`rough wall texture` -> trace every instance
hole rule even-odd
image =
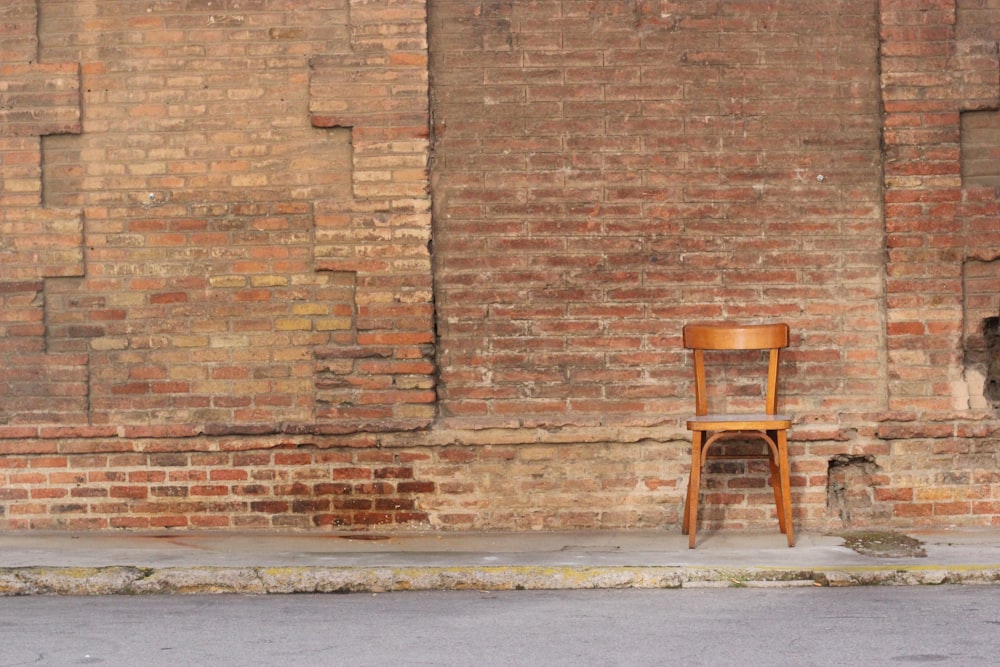
[[[359,528],[379,525],[514,529],[674,526],[678,524],[689,457],[681,420],[691,406],[690,362],[680,347],[680,326],[694,319],[785,319],[794,335],[782,369],[783,408],[797,415],[791,443],[796,523],[807,530],[867,525],[1000,524],[996,406],[1000,403],[1000,199],[997,194],[1000,4],[995,0],[692,1],[242,0],[9,0],[0,12],[0,525],[8,528]],[[708,468],[702,519],[709,526],[763,528],[775,523],[766,466],[731,461]],[[742,408],[759,396],[754,357],[729,357],[714,401]]]
[[[882,243],[876,12],[871,2],[841,2],[803,12],[800,2],[751,7],[745,3],[592,3],[438,2],[432,15],[436,158],[435,195],[442,410],[446,416],[538,421],[658,423],[690,408],[691,382],[678,344],[682,323],[697,318],[781,318],[798,333],[786,376],[785,404],[798,412],[872,410],[884,407],[884,328],[880,319]]]
[[[40,123],[34,107],[25,111],[30,124],[11,117],[12,133],[42,150],[41,173],[14,183],[30,215],[8,210],[5,217],[24,229],[11,240],[24,250],[5,262],[4,278],[22,287],[24,320],[42,325],[18,330],[26,344],[75,366],[72,378],[7,377],[8,395],[23,399],[0,404],[0,416],[6,423],[74,423],[165,426],[181,431],[385,430],[426,424],[434,413],[427,175],[426,46],[423,7],[400,11],[391,3],[345,2],[40,2],[17,0],[12,7],[41,42],[25,37],[20,64],[14,50],[15,85],[35,106],[61,116],[76,110],[75,123]],[[40,231],[65,220],[66,240],[58,245]],[[39,66],[32,46],[44,59],[71,63]],[[9,104],[18,113],[21,99],[12,95]],[[80,209],[86,217],[85,234],[80,233]]]

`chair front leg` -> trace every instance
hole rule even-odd
[[[776,513],[778,518],[780,533],[787,534],[786,518],[784,510],[785,504],[782,493],[780,467],[779,461],[776,460],[775,454],[769,446],[768,449],[768,458],[770,469],[770,480],[772,487],[775,500]],[[777,447],[778,437],[778,431],[768,431],[767,435]]]
[[[784,513],[784,521],[788,545],[790,547],[794,546],[794,540],[791,510],[790,479],[789,460],[788,462],[787,434],[785,430],[779,430],[777,433],[777,442],[779,454],[780,481],[782,500],[782,507],[780,511]]]
[[[698,503],[702,462],[702,450],[704,439],[704,431],[692,431],[692,459],[688,487],[686,503],[684,510],[683,527],[683,532],[687,533],[689,538],[689,548],[694,550],[696,539]]]

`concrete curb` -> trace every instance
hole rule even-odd
[[[249,594],[331,593],[448,590],[558,590],[581,589],[670,589],[720,587],[758,587],[989,584],[1000,584],[1000,566],[954,566],[943,568],[920,566],[851,567],[830,569],[732,568],[698,568],[659,566],[618,566],[596,567],[562,566],[383,567],[183,567],[145,568],[130,566],[100,567],[42,567],[0,568],[0,596],[53,595]]]

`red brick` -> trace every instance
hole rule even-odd
[[[290,508],[290,504],[285,501],[254,501],[250,503],[250,510],[254,512],[261,512],[269,514],[275,514],[288,512]]]
[[[110,491],[110,496],[113,498],[123,498],[142,499],[148,497],[148,490],[146,487],[138,486],[130,486],[126,487],[118,486],[111,486]]]
[[[195,515],[191,517],[191,525],[195,527],[204,528],[210,528],[223,529],[231,526],[231,521],[229,517],[223,516]]]
[[[396,488],[397,492],[401,493],[428,494],[433,494],[436,490],[436,486],[435,482],[429,481],[416,481],[408,482],[402,481],[397,483]]]
[[[190,496],[221,496],[228,495],[229,491],[229,487],[222,485],[195,485],[190,488]]]
[[[128,6],[88,27],[150,36],[109,53],[80,38],[80,21],[37,22],[43,1],[28,7],[0,53],[0,66],[17,106],[5,112],[0,146],[0,364],[0,477],[28,492],[0,521],[5,528],[151,529],[162,526],[288,530],[423,523],[458,528],[589,528],[676,525],[686,470],[682,422],[692,383],[679,329],[692,319],[786,318],[795,339],[783,366],[783,402],[807,432],[793,435],[797,518],[816,530],[840,529],[828,509],[826,471],[833,456],[869,452],[882,470],[866,477],[864,521],[909,525],[990,522],[989,468],[998,427],[985,398],[968,395],[986,345],[976,326],[998,310],[986,276],[973,271],[1000,255],[995,191],[967,162],[989,130],[997,97],[996,58],[984,47],[999,33],[996,9],[945,0],[871,3],[771,3],[764,21],[758,3],[505,3],[497,12],[459,0],[382,3],[335,3],[309,15],[249,3],[246,24],[280,23],[264,52],[248,53],[243,30],[184,31],[168,24],[205,23],[214,9],[196,1],[170,17]],[[707,495],[730,504],[707,508],[703,521],[722,527],[773,527],[766,468],[712,466]],[[170,74],[135,87],[135,71],[154,70],[166,45],[177,55]],[[756,392],[734,380],[743,362],[728,366],[739,407]],[[247,56],[268,59],[248,78]],[[333,499],[357,506],[334,512]]]

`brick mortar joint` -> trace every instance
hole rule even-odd
[[[659,443],[687,441],[690,437],[680,418],[649,425],[588,425],[532,426],[500,420],[487,420],[473,426],[451,426],[445,421],[421,430],[403,429],[380,432],[349,432],[333,434],[287,433],[279,432],[209,433],[199,429],[171,433],[168,425],[161,435],[148,428],[143,433],[129,434],[128,427],[0,426],[0,454],[48,454],[137,453],[148,454],[198,452],[226,453],[257,450],[418,448],[460,446],[635,444],[645,441]],[[793,423],[790,440],[806,442],[851,440],[869,434],[878,440],[990,436],[1000,433],[1000,418],[991,412],[950,413],[928,414],[887,412],[867,415],[841,415],[831,422],[808,416]],[[4,443],[18,443],[17,451],[6,451]],[[95,450],[85,443],[102,443]],[[795,438],[796,430],[803,437]],[[973,433],[961,433],[967,428]]]

